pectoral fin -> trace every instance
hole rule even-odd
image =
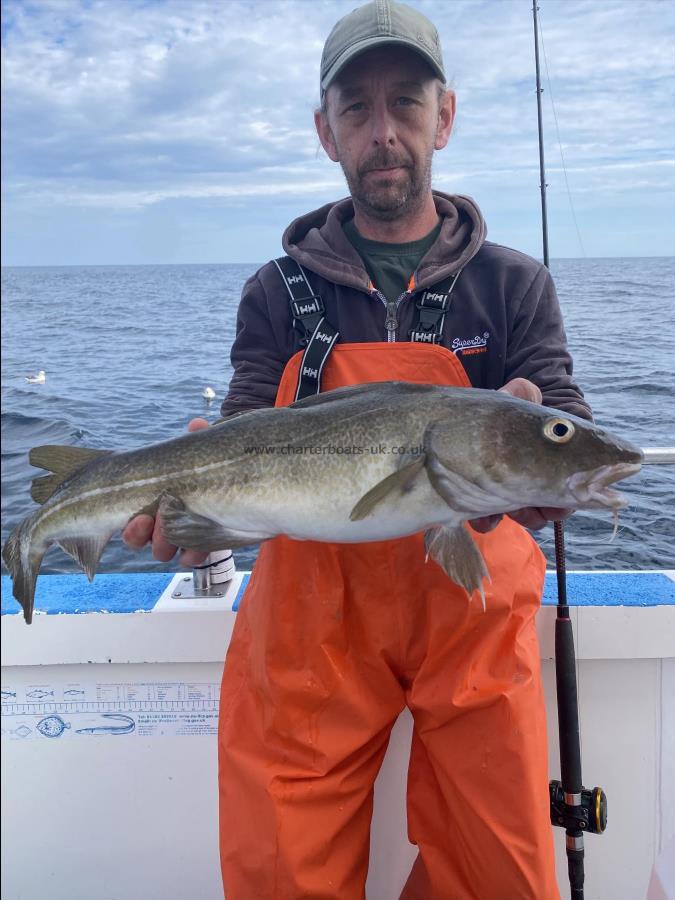
[[[478,548],[467,530],[461,526],[451,528],[439,526],[425,531],[425,544],[426,554],[442,567],[451,580],[466,590],[470,597],[476,589],[480,592],[483,607],[485,611],[485,596],[482,583],[484,578],[490,579],[484,560]]]
[[[458,512],[467,514],[464,518],[473,518],[498,512],[499,502],[495,495],[485,490],[478,485],[464,478],[443,465],[433,452],[428,452],[426,467],[430,483],[450,508]]]
[[[259,543],[273,536],[269,534],[264,535],[231,530],[224,527],[219,523],[209,518],[193,512],[178,498],[165,494],[159,503],[159,514],[161,518],[163,534],[167,541],[177,546],[205,552],[210,552],[227,548],[231,549]]]
[[[90,582],[94,579],[102,552],[112,536],[112,532],[107,534],[74,539],[62,539],[57,542],[63,551],[72,557],[84,571]]]
[[[410,489],[415,478],[424,467],[425,461],[425,455],[421,454],[395,472],[386,477],[365,494],[355,505],[350,515],[350,520],[355,521],[363,519],[372,513],[379,503],[395,490],[405,494]]]

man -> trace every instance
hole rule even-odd
[[[221,858],[227,898],[362,898],[367,871],[372,789],[394,720],[407,704],[415,720],[408,784],[408,834],[421,850],[402,897],[448,900],[546,900],[557,897],[548,811],[545,722],[534,619],[543,584],[544,559],[529,534],[514,520],[538,528],[561,511],[529,509],[509,517],[473,522],[491,577],[485,613],[433,563],[425,563],[421,536],[365,545],[333,545],[277,539],[264,543],[238,617],[224,672],[220,722]],[[260,407],[290,403],[310,385],[325,391],[344,384],[391,379],[500,389],[587,417],[591,415],[574,381],[555,292],[547,270],[531,258],[485,241],[486,226],[473,200],[431,191],[431,157],[448,143],[455,111],[455,95],[447,88],[437,30],[420,12],[389,0],[375,0],[338,21],[325,44],[321,66],[321,108],[315,112],[315,126],[324,150],[344,171],[351,197],[299,218],[285,232],[282,245],[292,262],[268,263],[244,285],[232,355],[234,374],[221,412],[226,416]],[[125,538],[138,546],[151,537],[159,559],[174,553],[150,518],[138,518],[125,530]],[[308,328],[298,306],[291,307],[296,285],[322,304],[321,324]],[[319,370],[304,361],[320,326],[332,338]]]

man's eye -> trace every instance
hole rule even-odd
[[[416,101],[412,98],[404,96],[397,98],[397,103],[404,106],[411,105],[415,104]]]
[[[366,108],[364,102],[358,102],[349,106],[345,111],[348,112],[357,112],[361,111]]]

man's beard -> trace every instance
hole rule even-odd
[[[403,218],[422,207],[431,185],[432,149],[419,167],[388,152],[379,152],[364,162],[357,172],[349,172],[341,164],[355,207],[359,208],[371,218],[383,221],[392,221]],[[380,176],[377,185],[374,178],[368,178],[367,173],[374,169],[391,168],[401,166],[405,171],[406,177],[402,179],[398,172],[395,178],[387,179],[384,174]]]

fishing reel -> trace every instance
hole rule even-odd
[[[572,805],[567,803],[561,781],[553,780],[549,782],[550,805],[550,816],[552,825],[568,829],[581,830],[588,833],[601,834],[605,831],[607,824],[607,798],[604,791],[597,786],[591,790],[583,788],[580,795],[581,801],[579,805]]]

